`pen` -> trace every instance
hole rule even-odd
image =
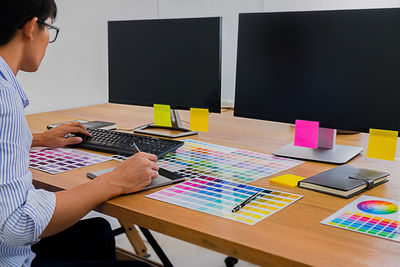
[[[136,155],[136,153],[141,152],[137,145],[135,144],[137,143],[132,142],[130,145],[135,153]],[[160,171],[162,168],[159,168]]]
[[[263,192],[258,192],[252,195],[242,202],[236,206],[232,209],[232,212],[236,212],[242,208],[253,200],[261,194]]]
[[[135,153],[135,154],[142,151],[140,151],[140,150],[136,144],[136,143],[133,142],[130,144],[132,148]]]

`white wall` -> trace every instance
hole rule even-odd
[[[27,108],[27,113],[33,113],[106,103],[108,99],[107,32],[107,21],[117,19],[134,19],[157,18],[157,0],[56,0],[58,8],[58,15],[55,24],[61,28],[57,41],[49,45],[45,59],[37,73],[19,73],[18,77],[32,104]]]
[[[29,97],[31,104],[27,109],[27,113],[33,113],[91,105],[95,104],[106,103],[108,98],[107,37],[107,20],[114,20],[157,18],[219,16],[223,16],[223,31],[222,100],[224,105],[229,105],[233,103],[234,93],[237,38],[238,14],[242,12],[251,12],[297,10],[345,9],[350,8],[400,7],[400,0],[56,0],[59,11],[56,24],[62,28],[58,39],[54,44],[50,44],[45,58],[38,73],[19,73],[18,78]]]

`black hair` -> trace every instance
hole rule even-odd
[[[0,0],[0,46],[7,44],[14,36],[16,34],[17,30],[22,28],[25,24],[27,22],[36,16],[40,20],[45,21],[49,18],[55,20],[57,13],[57,9],[56,4],[54,0]]]

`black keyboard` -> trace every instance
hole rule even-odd
[[[93,128],[87,128],[92,137],[78,135],[83,138],[83,142],[74,146],[91,150],[99,151],[118,154],[126,156],[130,156],[136,153],[132,149],[132,143],[135,143],[141,151],[157,155],[159,159],[168,153],[174,151],[185,143],[180,141],[157,138],[133,134]]]

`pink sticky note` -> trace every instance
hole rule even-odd
[[[319,126],[319,122],[311,121],[300,120],[296,120],[295,123],[295,134],[294,145],[297,146],[306,147],[316,149],[318,148]]]

